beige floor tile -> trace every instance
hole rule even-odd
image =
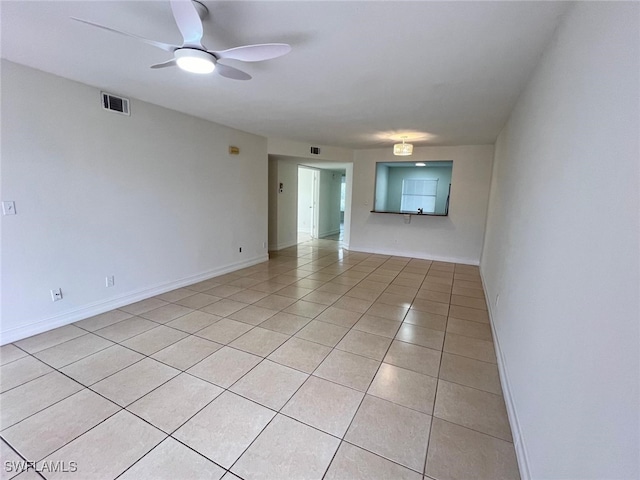
[[[132,317],[132,314],[119,310],[112,310],[74,323],[74,325],[89,331],[94,331]]]
[[[120,342],[158,326],[158,324],[152,321],[138,317],[133,317],[95,331],[94,333],[111,341],[119,343]]]
[[[492,336],[490,325],[488,324],[465,320],[458,319],[450,316],[447,323],[447,333],[452,333],[464,336],[472,337],[491,342],[493,337]]]
[[[286,287],[284,284],[275,282],[271,280],[269,280],[252,286],[252,290],[254,290],[270,294],[274,293]]]
[[[290,336],[259,327],[255,327],[232,342],[229,345],[234,348],[263,357],[266,357],[286,341]]]
[[[276,414],[275,412],[237,395],[227,391],[220,395],[173,434],[174,437],[223,467],[228,469],[233,464]]]
[[[151,355],[186,337],[189,334],[176,329],[161,325],[157,327],[141,334],[130,338],[121,343],[122,345],[145,355]]]
[[[123,369],[144,358],[142,355],[119,345],[114,345],[106,349],[86,357],[63,368],[60,371],[76,380],[84,385],[89,386]]]
[[[222,347],[222,345],[196,336],[189,336],[153,354],[152,358],[180,370],[186,370],[216,351]]]
[[[2,407],[0,411],[0,431],[42,410],[82,389],[82,385],[63,375],[58,372],[54,371],[1,394],[0,395],[0,403]]]
[[[431,415],[433,411],[434,400],[436,391],[437,379],[429,376],[388,364],[383,363],[380,367],[372,383],[367,392],[369,394],[418,411]]]
[[[350,291],[352,287],[348,285],[344,285],[336,283],[335,284],[333,280],[327,283],[320,287],[318,287],[317,291],[327,292],[342,295]]]
[[[189,308],[179,305],[173,304],[169,304],[153,310],[140,314],[141,317],[160,323],[164,324],[195,311],[191,308]]]
[[[312,292],[314,290],[311,288],[305,288],[301,286],[295,285],[297,284],[292,284],[278,291],[278,295],[287,296],[295,299],[299,299]]]
[[[306,301],[317,303],[329,306],[336,302],[342,295],[335,293],[325,292],[316,290],[302,298]]]
[[[19,462],[24,461],[9,445],[2,440],[0,440],[0,457],[3,463],[3,468],[0,469],[0,480],[8,480],[17,476],[22,469],[19,466]],[[17,480],[24,480],[24,474],[22,474],[22,478]],[[41,480],[39,476],[37,480]]]
[[[256,366],[263,358],[228,347],[223,347],[189,369],[187,373],[191,374],[225,388],[229,387],[250,370]]]
[[[371,359],[338,350],[333,350],[318,367],[313,374],[318,377],[364,392],[366,391],[375,375],[380,363]]]
[[[249,288],[257,284],[262,282],[262,280],[252,278],[244,277],[239,279],[231,281],[227,285],[240,287],[243,288]]]
[[[369,315],[375,316],[389,320],[397,321],[401,322],[404,318],[407,312],[408,312],[408,308],[388,305],[381,303],[375,303],[367,310],[366,314]]]
[[[440,378],[452,382],[468,386],[499,395],[502,395],[502,391],[500,381],[497,365],[490,363],[484,362],[461,356],[444,353],[440,373]]]
[[[223,298],[221,297],[200,292],[190,296],[181,299],[176,301],[175,303],[189,308],[195,309],[199,309],[220,301]]]
[[[4,438],[29,461],[36,461],[40,460],[120,410],[120,407],[88,389],[84,389],[43,410],[2,432]]]
[[[451,286],[453,283],[453,276],[449,275],[439,274],[435,272],[429,272],[425,278],[424,282],[430,282],[430,283],[446,285]]]
[[[434,277],[426,277],[422,284],[420,288],[422,290],[427,290],[446,293],[450,293],[453,287],[449,284],[444,284],[433,280]]]
[[[14,343],[16,346],[27,352],[32,354],[43,350],[67,341],[80,336],[86,334],[86,331],[74,325],[67,325],[15,342]]]
[[[182,373],[144,396],[129,406],[128,410],[144,419],[156,427],[170,434],[211,401],[223,392],[223,389],[210,383],[190,375]]]
[[[487,306],[484,298],[476,298],[472,297],[453,294],[451,298],[451,304],[454,305],[485,310],[487,310]]]
[[[58,369],[64,366],[79,360],[115,344],[112,342],[96,335],[89,333],[87,334],[38,352],[34,356],[51,366]]]
[[[250,305],[228,316],[228,318],[255,326],[260,324],[277,313],[278,311],[252,305]]]
[[[413,303],[411,307],[414,310],[422,311],[439,315],[447,316],[449,309],[449,303],[441,303],[417,298]]]
[[[282,312],[278,312],[273,316],[260,324],[260,327],[288,335],[293,335],[312,320],[309,318]]]
[[[200,292],[204,292],[208,290],[221,285],[221,283],[217,281],[214,277],[213,279],[209,279],[204,281],[189,285],[185,288],[196,291]]]
[[[68,462],[72,459],[77,459],[77,472],[67,474],[60,471],[48,474],[47,478],[52,479],[81,477],[85,479],[94,478],[115,478],[164,439],[165,435],[160,431],[126,411],[122,410],[86,433],[44,459],[48,462]]]
[[[230,387],[230,390],[236,393],[274,410],[280,410],[291,397],[305,381],[308,377],[308,375],[299,371],[265,359],[252,370]]]
[[[408,296],[415,297],[418,292],[418,287],[410,287],[398,285],[389,285],[383,292],[391,294]]]
[[[417,310],[409,310],[403,322],[434,330],[445,331],[447,324],[447,317],[445,316],[434,314]]]
[[[383,359],[392,340],[389,338],[371,334],[359,330],[351,329],[336,346],[337,349],[360,355],[380,361]]]
[[[26,356],[28,355],[27,353],[12,344],[7,344],[0,347],[0,365],[4,365]]]
[[[381,336],[387,337],[393,339],[402,323],[398,321],[390,320],[366,314],[361,317],[361,318],[353,327],[354,329]]]
[[[203,291],[207,294],[212,295],[217,297],[226,298],[230,297],[243,291],[244,289],[241,287],[229,285],[218,285],[208,290]]]
[[[492,363],[497,363],[494,347],[492,342],[482,340],[470,337],[458,335],[451,333],[447,333],[444,345],[444,351],[450,353]]]
[[[452,294],[463,296],[471,297],[485,300],[484,290],[480,288],[473,288],[461,287],[457,285],[453,285]]]
[[[222,317],[225,317],[249,305],[226,298],[212,304],[206,306],[201,309],[204,312],[208,313]]]
[[[380,303],[388,305],[393,306],[409,309],[413,301],[414,297],[413,295],[401,294],[383,293],[377,298],[376,303]]]
[[[31,356],[27,356],[7,364],[0,367],[0,393],[4,392],[35,379],[53,371],[52,368],[41,361]]]
[[[186,297],[194,295],[194,291],[186,288],[178,288],[162,294],[156,296],[155,298],[168,302],[175,302]]]
[[[283,310],[294,303],[295,303],[296,299],[276,294],[272,294],[255,303],[255,305],[262,307],[267,308],[278,311]]]
[[[247,289],[236,293],[227,297],[229,299],[247,304],[251,304],[260,300],[268,295],[268,294],[264,292],[260,292],[256,290]]]
[[[331,306],[325,310],[315,318],[317,320],[347,328],[351,328],[362,316],[361,313],[349,311]]]
[[[344,295],[345,297],[352,298],[360,299],[364,301],[368,301],[371,305],[380,296],[384,288],[384,284],[379,284],[381,288],[372,289],[364,285],[359,285],[348,290]]]
[[[149,358],[144,359],[102,380],[90,387],[95,391],[113,401],[119,405],[124,407],[166,382],[179,373],[179,371],[173,368]]]
[[[166,326],[189,333],[195,333],[218,322],[222,317],[199,311],[194,311],[167,323]]]
[[[322,344],[326,346],[333,347],[339,342],[348,331],[348,329],[340,326],[320,321],[313,320],[298,332],[295,335],[296,337]]]
[[[214,324],[201,330],[196,333],[196,335],[221,344],[227,344],[254,328],[252,325],[225,318],[223,318]]]
[[[451,305],[449,313],[449,317],[452,317],[460,319],[467,320],[489,324],[488,312],[484,310],[480,310],[476,308],[472,308],[455,305]]]
[[[219,480],[226,471],[184,445],[169,437],[157,446],[122,475],[118,480],[165,480],[186,479]]]
[[[303,300],[299,300],[282,311],[293,314],[309,318],[315,318],[327,308],[326,306],[321,304],[310,302]]]
[[[501,395],[497,395],[439,379],[434,416],[465,427],[508,441],[512,441],[511,432],[504,401]]]
[[[431,419],[429,415],[368,395],[366,395],[346,435],[344,440],[419,472],[423,471],[427,448]]]
[[[445,304],[449,304],[451,297],[450,293],[446,292],[440,292],[422,289],[417,292],[416,299],[417,299],[435,302]]]
[[[441,352],[438,350],[431,349],[409,343],[394,340],[391,345],[383,361],[388,364],[393,365],[416,372],[434,377],[438,377],[441,357]]]
[[[457,280],[453,283],[457,286],[464,288],[478,289],[482,289],[482,285],[480,281],[469,281]]]
[[[398,340],[437,350],[442,350],[445,333],[443,332],[404,323],[400,328],[395,338]]]
[[[419,474],[400,465],[392,462],[372,453],[345,442],[343,442],[337,452],[323,480],[369,480],[373,479],[388,480],[422,480],[423,477]]]
[[[513,444],[439,419],[434,417],[426,467],[426,474],[438,479],[447,480],[467,479],[471,478],[489,480],[520,480],[519,472]]]
[[[370,308],[373,303],[373,300],[367,300],[349,296],[344,296],[333,304],[334,307],[363,314]]]
[[[129,313],[133,315],[138,315],[160,307],[168,304],[168,302],[161,300],[157,298],[150,298],[119,308],[119,309],[125,312]]]
[[[340,443],[338,439],[282,415],[278,415],[266,428],[232,468],[232,472],[246,479],[262,478],[267,479],[321,479]],[[309,450],[314,455],[308,455]]]
[[[269,359],[283,365],[308,373],[312,373],[331,351],[331,348],[317,343],[311,342],[294,337],[292,337],[271,354],[268,358]]]
[[[364,393],[312,376],[302,386],[289,401],[282,410],[283,413],[309,425],[341,438],[343,437],[360,404]]]

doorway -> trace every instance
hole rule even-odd
[[[318,224],[319,174],[318,170],[302,166],[298,166],[298,201],[297,239],[298,243],[304,242],[318,238]]]

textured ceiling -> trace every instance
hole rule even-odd
[[[139,99],[263,136],[352,148],[368,148],[389,145],[400,135],[408,135],[416,145],[493,144],[569,4],[561,2],[512,2],[268,1],[203,2],[211,12],[204,22],[206,48],[219,50],[245,44],[277,42],[291,43],[293,51],[284,57],[260,63],[225,62],[253,75],[250,81],[235,81],[215,75],[198,76],[173,68],[150,70],[149,65],[170,59],[172,55],[151,46],[70,20],[74,16],[156,40],[181,44],[181,39],[167,1],[99,1],[1,1],[2,58],[101,88],[110,92]]]

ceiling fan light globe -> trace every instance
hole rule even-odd
[[[174,53],[178,67],[190,73],[205,74],[213,72],[215,68],[215,64],[214,57],[208,53],[200,50],[184,48],[178,50]]]

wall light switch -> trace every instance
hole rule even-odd
[[[2,207],[3,215],[15,215],[16,213],[15,206],[15,202],[13,201],[3,201],[2,203]]]
[[[56,289],[53,289],[49,292],[51,293],[52,301],[55,302],[63,299],[62,294],[60,287]]]

